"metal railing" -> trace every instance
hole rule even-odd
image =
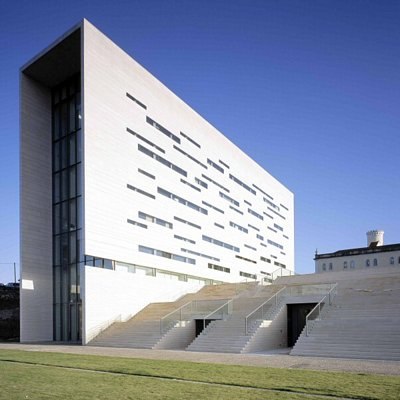
[[[215,319],[225,319],[228,315],[232,314],[232,312],[233,306],[232,308],[233,299],[230,299],[222,305],[207,315],[203,318],[203,330],[205,329],[206,325],[206,320]],[[216,317],[218,316],[219,318]]]
[[[268,309],[269,312],[273,308],[277,307],[280,300],[283,296],[287,295],[287,289],[291,288],[284,287],[281,289],[271,297],[264,302],[249,314],[245,318],[245,334],[248,335],[249,333],[249,328],[256,320],[263,319]]]
[[[337,287],[337,283],[333,285],[329,291],[311,311],[307,314],[306,319],[306,336],[308,336],[317,320],[321,319],[321,313],[324,308],[326,302],[328,301],[329,305],[331,305],[333,300],[337,293]]]
[[[227,303],[228,299],[217,299],[213,300],[194,300],[187,303],[169,313],[160,319],[160,333],[163,334],[173,327],[179,324],[182,326],[183,321],[187,321],[195,319],[203,319],[205,315],[211,314],[218,309],[222,307]]]

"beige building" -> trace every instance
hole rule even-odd
[[[388,245],[384,245],[383,238],[384,231],[377,230],[367,232],[367,247],[339,250],[333,253],[315,254],[315,272],[320,273],[332,271],[341,271],[359,269],[363,269],[389,267],[395,267],[400,268],[400,243]]]

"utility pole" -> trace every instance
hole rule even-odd
[[[18,282],[16,280],[16,263],[15,262],[13,263],[14,269],[14,283]]]

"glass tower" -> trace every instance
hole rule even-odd
[[[77,74],[54,88],[52,94],[52,160],[53,204],[52,208],[53,222],[53,287],[54,341],[81,341],[81,309],[79,263],[82,259],[82,151],[80,74]]]

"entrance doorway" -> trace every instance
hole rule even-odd
[[[287,307],[288,329],[288,347],[293,347],[301,333],[305,325],[306,321],[306,317],[309,312],[314,308],[317,303],[303,303],[301,304],[288,304]]]
[[[197,319],[195,320],[196,324],[196,332],[195,337],[196,337],[202,332],[204,328],[207,327],[210,322],[214,321],[214,319],[206,319],[205,322],[205,327],[204,325],[204,320],[202,319]]]

